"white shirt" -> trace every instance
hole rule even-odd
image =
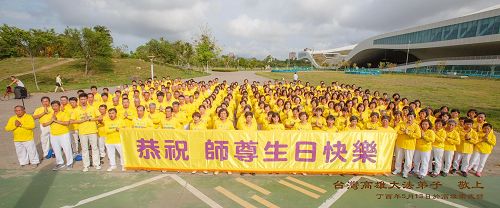
[[[293,77],[294,81],[297,81],[298,79],[298,74],[294,74]]]
[[[18,79],[16,79],[16,85],[20,87],[25,87],[23,83],[23,82]]]
[[[62,85],[62,81],[60,77],[56,77],[56,83],[58,83]]]

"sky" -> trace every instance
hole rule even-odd
[[[498,0],[338,0],[30,0],[0,0],[0,24],[8,24],[25,29],[34,28],[54,28],[60,33],[67,27],[88,27],[96,25],[104,25],[111,29],[115,46],[126,45],[132,50],[153,38],[163,37],[170,41],[181,40],[192,42],[200,33],[200,28],[208,27],[225,54],[233,53],[241,57],[253,57],[262,58],[268,55],[283,59],[292,51],[298,51],[308,48],[319,50],[341,47],[354,44],[372,36],[413,26],[444,20],[469,14],[498,4]]]

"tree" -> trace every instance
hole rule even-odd
[[[113,41],[110,32],[106,27],[102,26],[96,26],[92,28],[85,27],[81,30],[68,28],[64,31],[65,37],[64,41],[66,44],[65,50],[73,57],[83,58],[85,62],[85,75],[88,75],[89,71],[94,69],[107,70],[111,70],[111,59],[113,51],[112,45]]]
[[[200,27],[201,33],[198,38],[195,42],[196,60],[203,66],[204,70],[208,70],[209,65],[209,61],[216,58],[220,53],[221,49],[216,45],[216,42],[207,26],[201,28]]]
[[[121,44],[123,45],[113,47],[112,57],[115,58],[125,58],[129,56],[128,52],[128,46],[124,44]]]

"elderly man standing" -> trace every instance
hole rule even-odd
[[[36,147],[34,140],[34,135],[33,130],[35,127],[35,122],[32,116],[26,113],[24,106],[17,105],[14,109],[16,115],[11,117],[9,119],[5,128],[6,131],[13,131],[13,138],[19,162],[22,168],[23,167],[31,163],[31,164],[35,169],[40,162]]]

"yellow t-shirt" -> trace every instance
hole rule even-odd
[[[257,122],[254,119],[254,121],[252,121],[250,125],[249,125],[245,122],[238,123],[238,130],[258,130]]]
[[[496,137],[492,130],[487,136],[486,134],[481,132],[479,135],[479,140],[480,142],[476,144],[475,149],[477,151],[481,153],[482,154],[491,154],[492,151],[494,146],[496,145]]]
[[[423,152],[428,152],[432,150],[432,145],[435,140],[436,136],[435,132],[433,130],[429,129],[425,131],[423,137],[422,136],[416,139],[416,150]]]
[[[295,123],[294,128],[294,130],[312,130],[312,127],[310,123],[309,122],[304,124],[301,122],[297,123]]]
[[[326,127],[326,119],[324,117],[320,117],[314,116],[309,119],[309,121],[313,127],[311,128],[314,130],[321,130],[325,125]],[[317,121],[318,123],[321,127],[314,126],[316,123]]]
[[[87,118],[93,119],[98,117],[100,114],[96,109],[90,106],[86,106],[85,110],[80,106],[75,109],[74,110],[72,115],[71,116],[71,120],[84,120]],[[79,135],[96,134],[98,130],[97,129],[97,125],[95,121],[86,121],[84,122],[79,124],[78,127],[79,131]]]
[[[224,122],[220,121],[222,120],[217,119],[214,123],[213,127],[215,128],[213,129],[226,130],[234,130],[234,126],[232,122],[228,120],[227,120]]]
[[[34,136],[34,134],[33,130],[35,127],[35,122],[32,116],[28,114],[24,114],[22,117],[18,117],[17,115],[10,117],[5,127],[6,132],[7,131],[12,131],[13,133],[13,138],[14,142],[24,142],[33,140]],[[16,127],[15,122],[16,120],[20,122],[23,125],[19,127]]]
[[[166,115],[164,114],[159,112],[149,113],[151,112],[146,112],[146,113],[145,117],[146,116],[152,120],[155,130],[156,129],[160,128],[161,124],[161,119]]]
[[[439,129],[441,130],[435,131],[436,136],[435,140],[433,144],[433,147],[437,148],[444,149],[445,144],[444,143],[444,142],[446,138],[446,130],[443,128]]]
[[[69,130],[69,125],[63,125],[53,122],[54,123],[50,124],[50,134],[56,136],[65,134],[69,133],[70,129]],[[67,112],[63,112],[61,111],[56,114],[56,118],[58,121],[62,121],[65,122],[70,120],[70,116]],[[55,112],[53,112],[49,114],[51,119],[54,113]]]
[[[394,128],[393,128],[390,126],[389,126],[386,128],[382,127],[384,126],[380,126],[376,129],[382,131],[384,131],[395,132]]]
[[[207,125],[206,122],[201,121],[200,120],[197,124],[193,122],[190,122],[189,126],[189,130],[205,130],[207,129]]]
[[[322,130],[328,132],[336,133],[340,131],[334,126],[336,125],[332,125],[332,127],[328,127],[326,124],[325,126],[323,126]]]
[[[285,129],[284,125],[280,123],[276,124],[272,123],[273,124],[269,124],[266,126],[266,130],[285,130]]]
[[[120,144],[121,142],[120,134],[119,132],[119,128],[121,128],[125,127],[125,126],[122,119],[117,118],[113,120],[106,118],[104,121],[106,137],[105,142],[107,144]]]
[[[138,118],[134,118],[132,121],[132,128],[154,128],[154,126],[153,121],[149,118],[145,116],[142,119]]]
[[[162,118],[160,124],[161,128],[166,129],[183,129],[182,126],[176,118],[172,117],[170,119],[164,118]]]
[[[40,124],[49,122],[51,120],[51,116],[49,114],[50,114],[54,111],[53,110],[51,107],[47,107],[48,114],[45,114],[45,115],[39,118],[39,122]],[[42,106],[42,107],[37,108],[33,114],[34,115],[39,115],[43,113],[45,109],[46,108]]]
[[[446,137],[444,143],[444,150],[447,151],[454,151],[456,150],[456,146],[460,144],[460,136],[459,132],[455,129],[453,131],[447,132],[446,133]]]

